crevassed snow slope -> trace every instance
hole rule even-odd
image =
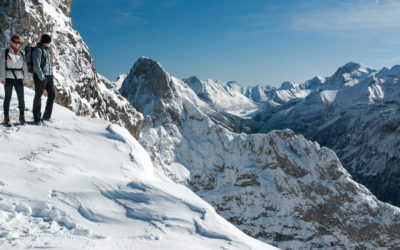
[[[78,117],[65,108],[55,105],[53,121],[41,126],[28,125],[9,128],[0,127],[0,249],[18,248],[97,249],[266,249],[273,248],[246,235],[215,213],[213,208],[187,188],[173,182],[153,168],[150,158],[145,151],[126,129],[102,120]],[[13,121],[17,120],[17,101],[13,97],[11,111]],[[32,103],[33,92],[26,88],[26,104]],[[0,109],[4,98],[4,90],[0,87]],[[27,121],[32,120],[31,113],[26,111]]]

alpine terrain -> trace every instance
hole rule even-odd
[[[365,185],[381,200],[400,207],[400,129],[398,125],[400,121],[400,65],[376,71],[358,63],[349,63],[338,69],[330,78],[317,77],[304,83],[285,90],[277,90],[264,103],[263,107],[255,117],[259,126],[256,132],[267,132],[276,129],[289,128],[311,140],[315,141],[334,150],[345,167],[351,174],[355,180]]]
[[[236,133],[215,122],[207,115],[217,111],[212,97],[206,98],[201,86],[210,82],[178,79],[168,74],[158,62],[143,57],[136,62],[123,83],[120,91],[145,117],[141,136],[139,140],[149,153],[156,168],[164,172],[177,182],[184,183],[211,204],[225,218],[250,235],[281,248],[327,248],[331,247],[352,248],[372,248],[383,247],[395,248],[400,246],[400,209],[380,201],[365,187],[353,181],[351,176],[343,167],[335,153],[329,149],[295,134],[292,130],[273,131],[267,134],[254,134]],[[218,114],[225,114],[232,110],[241,110],[242,103],[231,101],[229,107]],[[224,95],[227,87],[212,88],[218,96]]]
[[[88,48],[77,31],[72,28],[71,9],[72,0],[0,0],[0,49],[7,47],[12,33],[21,34],[27,41],[24,45],[36,42],[41,34],[48,33],[53,39],[51,50],[57,96],[53,119],[40,126],[31,125],[33,90],[25,89],[28,125],[22,126],[15,122],[12,128],[0,127],[0,249],[48,248],[61,249],[273,249],[277,247],[284,249],[400,249],[400,174],[400,86],[400,65],[378,71],[356,63],[348,63],[330,77],[316,77],[302,84],[285,82],[278,88],[267,86],[244,87],[234,81],[202,80],[195,76],[184,79],[173,77],[158,62],[146,57],[138,58],[128,74],[123,74],[113,83],[96,72]],[[17,102],[14,96],[11,109],[11,121],[17,121]],[[0,110],[4,99],[4,90],[0,87]]]

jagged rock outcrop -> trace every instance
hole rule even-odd
[[[333,151],[294,133],[290,130],[274,131],[267,134],[255,134],[235,133],[215,123],[204,110],[209,106],[186,82],[171,76],[156,62],[147,58],[140,58],[135,64],[121,87],[121,93],[146,116],[140,141],[152,157],[154,165],[166,173],[176,181],[184,183],[212,205],[224,217],[250,235],[281,248],[297,249],[322,248],[370,248],[385,247],[394,249],[400,247],[400,210],[376,199],[367,188],[353,181]]]
[[[10,35],[14,33],[20,34],[29,42],[36,42],[43,33],[49,33],[53,38],[51,50],[57,96],[56,102],[72,110],[78,115],[102,118],[126,127],[134,136],[138,137],[143,117],[115,90],[110,82],[96,73],[88,48],[77,31],[72,28],[71,9],[72,0],[0,0],[0,48],[8,47]]]

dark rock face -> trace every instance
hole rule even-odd
[[[145,122],[152,122],[157,121],[163,123],[167,123],[171,122],[177,124],[181,124],[180,112],[184,107],[181,105],[168,105],[170,104],[178,102],[180,97],[175,94],[176,90],[172,80],[168,73],[163,69],[159,63],[148,58],[142,57],[137,61],[124,81],[120,90],[120,93],[135,107],[146,116],[150,113],[153,113],[154,115],[151,121],[147,119]]]
[[[0,42],[1,49],[9,45],[10,35],[15,33],[23,36],[26,41],[24,45],[38,40],[43,32],[51,35],[53,39],[51,53],[57,95],[56,102],[72,110],[78,115],[102,118],[126,127],[134,136],[138,137],[143,118],[112,86],[108,81],[96,73],[88,48],[78,33],[72,27],[70,8],[73,0],[61,0],[49,2],[42,0],[0,0],[0,23],[1,27]]]

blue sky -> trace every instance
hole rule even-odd
[[[360,62],[372,68],[378,68],[400,64],[400,1],[394,0],[284,0],[115,0],[75,0],[72,5],[73,27],[78,30],[89,47],[98,72],[111,80],[115,80],[118,75],[129,71],[139,56],[146,56],[159,61],[170,74],[182,78],[196,75],[202,79],[210,78],[224,81],[235,80],[246,86],[260,84],[278,86],[284,81],[302,82],[316,75],[329,76],[339,67],[350,61]]]

